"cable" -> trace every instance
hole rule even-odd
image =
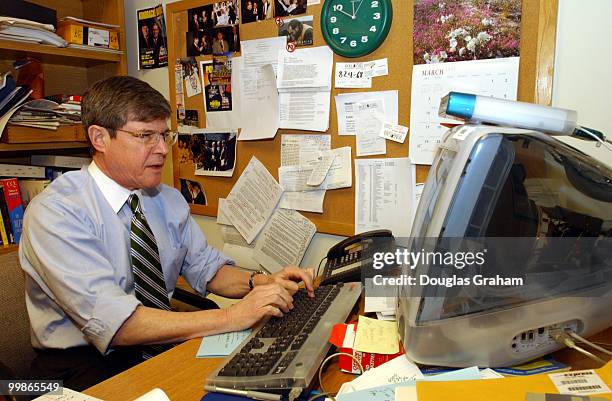
[[[584,343],[589,345],[595,349],[606,354],[610,356],[612,356],[612,351],[606,349],[584,338],[576,333],[572,331],[566,332],[572,337]]]
[[[315,277],[315,278],[318,277],[319,270],[321,265],[323,261],[323,260],[327,259],[327,256],[323,257],[319,263],[319,264],[316,270]]]
[[[313,401],[324,396],[329,396],[333,399],[335,400],[334,395],[333,397],[332,393],[326,392],[322,393],[320,393],[316,394],[308,399],[308,401]]]
[[[339,352],[331,355],[326,358],[321,364],[319,368],[318,374],[319,384],[320,385],[322,394],[317,395],[319,396],[324,395],[330,395],[332,401],[336,401],[335,394],[331,395],[333,393],[325,391],[322,381],[322,371],[326,363],[333,358],[337,356],[344,355],[349,357],[356,362],[360,370],[360,374],[364,373],[363,367],[361,363],[354,355],[343,352]],[[315,396],[307,401],[311,401],[319,397]]]
[[[605,361],[592,353],[576,345],[575,343],[566,332],[560,332],[552,336],[559,343],[577,351],[594,360],[602,364],[606,364],[606,361]]]
[[[605,141],[585,127],[579,126],[578,128],[596,140],[600,143],[610,151],[612,152],[612,146],[606,142],[608,142],[607,138]]]

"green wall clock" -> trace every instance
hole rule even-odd
[[[393,15],[391,0],[325,0],[321,14],[321,29],[325,40],[335,53],[345,57],[360,57],[371,53],[383,43],[390,29]]]

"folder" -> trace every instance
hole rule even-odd
[[[550,393],[555,394],[559,393],[548,374],[541,374],[532,376],[497,379],[448,382],[441,383],[433,382],[417,382],[418,401],[437,401],[442,400],[465,401],[511,401],[524,400],[526,393]],[[605,366],[594,370],[608,387],[612,387],[612,362],[608,362]],[[612,401],[612,392],[603,394],[595,394],[595,396]]]

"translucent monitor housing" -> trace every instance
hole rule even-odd
[[[420,249],[427,241],[438,243],[445,239],[470,237],[543,239],[557,237],[571,242],[562,255],[551,255],[557,258],[555,263],[547,263],[543,248],[499,249],[495,256],[498,261],[516,260],[517,264],[499,263],[508,273],[540,277],[536,286],[485,286],[467,290],[461,286],[421,288],[417,294],[412,286],[404,286],[398,291],[398,327],[407,355],[418,363],[447,366],[511,366],[551,352],[561,347],[552,337],[559,330],[573,330],[584,337],[612,326],[612,259],[609,239],[612,235],[612,173],[609,168],[585,154],[546,134],[518,129],[486,126],[464,126],[455,128],[447,133],[431,168],[417,211],[412,231],[412,249]],[[596,271],[591,268],[557,271],[565,265],[573,265],[579,257],[601,259]],[[574,249],[574,239],[589,238],[588,248]],[[432,266],[418,266],[421,271],[432,270]]]

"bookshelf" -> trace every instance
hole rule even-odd
[[[115,75],[127,75],[126,43],[124,13],[124,0],[27,0],[33,3],[56,10],[58,19],[66,16],[70,16],[119,26],[119,44],[124,53],[120,54],[102,51],[76,48],[59,48],[54,46],[28,43],[0,39],[0,71],[12,70],[12,64],[16,59],[28,56],[41,61],[44,76],[45,96],[57,94],[82,94],[86,88],[98,80]],[[55,132],[32,128],[18,127],[21,132],[25,128],[32,137],[14,142],[5,130],[0,141],[0,158],[26,158],[33,154],[88,155],[87,144],[81,134],[73,138],[53,139]],[[0,246],[0,255],[17,251],[18,245]],[[81,126],[75,126],[74,131],[82,130]]]

